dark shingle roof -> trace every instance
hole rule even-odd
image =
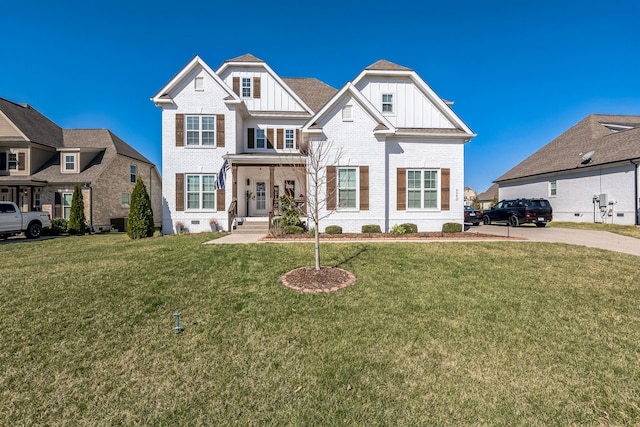
[[[499,192],[499,188],[498,184],[494,183],[484,192],[477,195],[478,200],[483,201],[490,201],[498,197]]]
[[[569,170],[583,167],[640,158],[640,116],[600,115],[593,114],[588,116],[507,172],[495,181],[498,182],[546,173]],[[635,126],[636,128],[617,132],[604,125],[610,125]],[[588,164],[582,164],[582,155],[591,151],[595,151]]]
[[[31,141],[43,145],[56,148],[61,147],[63,142],[62,129],[57,125],[32,107],[27,105],[19,105],[0,97],[0,109],[15,126]]]
[[[315,78],[283,78],[282,80],[315,112],[319,111],[337,92],[336,89]]]
[[[150,161],[107,129],[63,129],[64,139],[64,148],[95,149],[96,155],[89,164],[78,174],[62,174],[60,166],[60,155],[55,155],[38,171],[31,178],[50,182],[69,183],[86,181],[90,182],[97,178],[109,162],[117,155],[122,155],[133,159],[151,164]]]
[[[386,60],[380,60],[372,64],[365,68],[365,70],[381,70],[402,71],[413,71],[412,69],[396,64]]]

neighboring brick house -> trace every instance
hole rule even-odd
[[[309,190],[305,172],[308,159],[301,150],[309,140],[331,141],[334,149],[343,151],[338,164],[324,164],[329,183],[320,192],[327,205],[321,214],[336,211],[321,224],[342,226],[344,231],[359,232],[363,224],[378,224],[384,231],[396,224],[408,222],[417,224],[420,231],[440,230],[445,222],[463,223],[464,156],[463,145],[475,136],[450,108],[413,70],[382,60],[368,67],[338,91],[315,79],[282,79],[263,61],[249,54],[224,62],[215,72],[197,55],[151,99],[162,111],[163,167],[165,179],[164,187],[163,233],[172,233],[178,221],[194,232],[209,230],[209,219],[215,219],[226,229],[229,208],[235,209],[238,216],[251,219],[268,217],[273,211],[279,195],[290,194],[303,205]]]
[[[154,219],[158,227],[161,223],[161,179],[154,164],[107,129],[62,129],[29,105],[22,105],[0,98],[0,199],[16,202],[23,211],[48,211],[52,218],[68,218],[74,185],[82,184],[85,213],[89,226],[98,231],[110,229],[113,223],[122,228],[129,209],[129,199],[137,177],[141,177],[151,197]]]
[[[640,163],[640,116],[592,114],[588,116],[497,179],[500,199],[540,197],[548,199],[553,207],[553,218],[557,221],[582,222],[599,222],[629,225],[640,225],[640,181],[638,168]]]
[[[491,207],[498,201],[499,189],[498,184],[493,183],[485,192],[478,194],[477,198],[481,205],[481,209],[487,209]]]

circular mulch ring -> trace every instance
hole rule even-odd
[[[337,291],[353,284],[356,280],[355,276],[351,272],[335,267],[321,267],[320,271],[312,267],[303,267],[289,271],[279,277],[283,285],[299,292],[312,293],[325,293]]]

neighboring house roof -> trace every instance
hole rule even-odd
[[[499,182],[543,174],[576,169],[616,162],[640,158],[640,116],[607,115],[593,114],[588,116],[494,181]],[[583,161],[583,155],[593,152],[589,159]]]
[[[331,98],[338,90],[315,78],[282,78],[286,85],[288,86],[315,112],[319,111]]]
[[[482,202],[483,201],[490,201],[498,197],[499,191],[499,185],[495,183],[494,183],[484,192],[481,193],[477,195],[478,200]]]
[[[35,180],[60,183],[91,182],[98,176],[116,155],[122,155],[145,163],[152,164],[149,160],[107,129],[63,129],[64,149],[95,149],[96,155],[83,170],[76,174],[62,173],[60,165],[60,156],[57,152],[42,168],[31,176]]]
[[[52,121],[30,106],[25,104],[17,104],[5,99],[0,98],[0,110],[26,137],[29,141],[51,147],[57,148],[62,146],[62,129]]]

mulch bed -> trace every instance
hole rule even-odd
[[[280,279],[284,286],[300,292],[310,293],[333,292],[342,289],[355,283],[356,279],[353,273],[336,267],[321,267],[320,271],[312,267],[302,267],[290,271],[282,275]]]

